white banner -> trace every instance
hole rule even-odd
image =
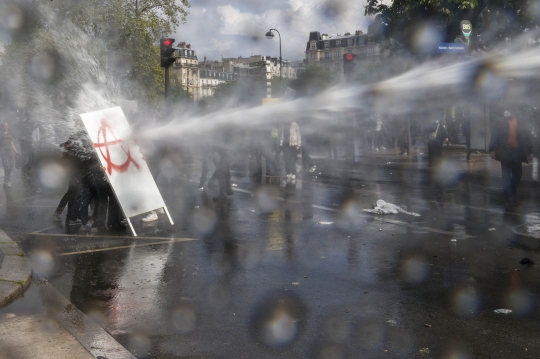
[[[117,107],[89,113],[81,114],[81,118],[92,141],[101,163],[106,170],[106,174],[126,217],[131,217],[166,206],[138,145],[131,140],[131,130],[128,122],[121,108]]]

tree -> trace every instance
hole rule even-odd
[[[480,41],[473,41],[472,46],[485,45],[489,46],[499,42],[507,37],[512,37],[524,33],[525,29],[535,27],[538,23],[538,11],[534,11],[535,2],[531,2],[527,0],[395,0],[389,5],[384,0],[369,0],[365,8],[365,15],[375,16],[374,22],[370,27],[368,34],[374,39],[383,43],[397,53],[402,50],[415,52],[415,44],[419,39],[419,30],[426,26],[432,31],[436,32],[442,41],[452,42],[460,32],[459,24],[463,20],[470,20],[473,25],[473,32]]]
[[[160,67],[158,39],[164,34],[171,33],[180,23],[185,21],[189,4],[188,0],[56,0],[49,1],[28,0],[21,0],[13,3],[24,11],[26,20],[23,27],[12,32],[12,43],[5,47],[2,59],[2,70],[7,75],[15,73],[23,77],[35,58],[44,52],[56,56],[62,71],[57,72],[53,97],[61,93],[72,100],[77,93],[73,83],[68,86],[58,86],[62,77],[70,76],[77,77],[77,70],[90,71],[83,66],[97,66],[107,78],[111,77],[118,81],[109,81],[109,89],[114,87],[117,94],[149,104],[156,104],[162,102],[164,97],[164,69]],[[11,85],[20,91],[33,86],[32,81],[12,81]],[[85,52],[97,60],[90,64],[88,58],[80,58]],[[81,54],[77,59],[76,50]]]
[[[297,91],[297,97],[304,96],[311,96],[316,95],[337,83],[336,75],[319,65],[310,65],[306,67],[305,71],[300,74],[296,80],[294,80],[290,83],[290,87]]]

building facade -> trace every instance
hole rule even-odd
[[[190,93],[195,102],[205,97],[213,95],[217,86],[221,83],[234,80],[232,72],[223,72],[223,63],[215,61],[207,62],[206,57],[202,63],[200,63],[197,56],[196,51],[192,50],[190,45],[182,42],[175,51],[176,59],[171,76],[173,82],[180,84],[184,89]]]
[[[192,50],[191,45],[181,42],[175,52],[176,59],[174,64],[171,68],[171,81],[180,85],[191,94],[192,98],[196,101],[200,99],[200,87],[199,64],[196,51]]]
[[[379,44],[369,41],[368,36],[361,31],[357,31],[353,34],[347,33],[335,37],[331,37],[326,34],[321,34],[318,32],[311,32],[309,36],[305,53],[305,61],[307,65],[316,64],[320,64],[327,70],[336,72],[343,75],[343,55],[349,53],[355,54],[359,60],[364,59],[375,58],[381,56],[381,52]]]

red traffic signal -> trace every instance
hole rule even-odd
[[[171,38],[164,38],[160,40],[161,65],[162,67],[167,68],[171,66],[175,61],[175,57],[172,57],[175,51],[175,50],[172,46],[175,41],[175,39]]]
[[[348,54],[343,54],[343,72],[345,76],[345,77],[354,75],[354,70],[356,65],[355,61],[356,55],[351,53],[346,53]]]

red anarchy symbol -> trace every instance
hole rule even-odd
[[[97,137],[98,143],[94,143],[94,147],[99,150],[102,156],[107,164],[107,172],[111,175],[113,170],[114,170],[120,173],[127,171],[131,162],[132,162],[137,169],[140,169],[140,167],[131,156],[129,146],[127,150],[123,147],[123,140],[115,138],[112,127],[108,124],[107,119],[101,119],[101,126],[98,131],[98,135]],[[116,164],[112,162],[111,155],[109,150],[109,146],[117,145],[119,143],[124,153],[128,156],[125,162],[121,164]],[[107,132],[111,133],[114,140],[107,142]],[[101,142],[99,141],[104,140]]]

